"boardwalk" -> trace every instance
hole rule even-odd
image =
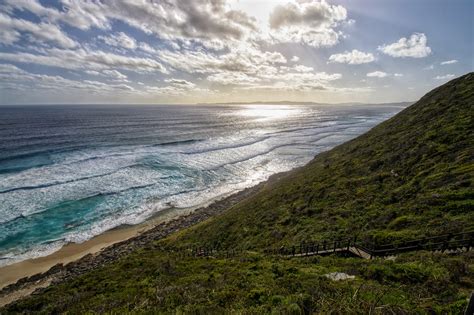
[[[313,242],[302,242],[298,246],[284,247],[272,252],[287,257],[304,257],[317,255],[322,256],[333,254],[343,254],[355,256],[366,259],[370,259],[374,257],[382,257],[393,256],[405,252],[421,250],[426,250],[436,252],[448,252],[466,251],[471,250],[474,246],[474,231],[460,233],[439,235],[434,237],[424,238],[401,242],[396,242],[379,246],[369,246],[358,243],[356,239],[335,240],[331,242],[325,241],[317,243]]]
[[[388,244],[376,246],[364,244],[355,238],[348,239],[318,242],[310,241],[302,242],[296,246],[282,247],[278,249],[273,249],[265,250],[265,253],[286,257],[293,257],[298,258],[312,256],[323,256],[336,254],[359,257],[365,259],[371,259],[375,257],[384,257],[395,256],[401,253],[422,250],[445,253],[452,253],[471,250],[474,246],[474,231],[459,233],[452,233],[400,242],[395,242]],[[237,251],[233,249],[223,249],[216,246],[194,246],[188,247],[185,251],[186,255],[201,257],[217,256],[228,257],[232,257],[243,252],[241,250]]]

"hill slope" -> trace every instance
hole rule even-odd
[[[376,243],[381,243],[398,239],[453,232],[474,228],[474,192],[472,182],[474,171],[474,94],[474,74],[471,73],[444,85],[427,94],[415,104],[361,136],[330,151],[319,155],[308,165],[219,217],[209,221],[183,236],[184,240],[221,243],[225,247],[258,248],[331,236],[343,236],[359,234]]]
[[[474,263],[472,252],[452,257],[445,255],[422,252],[400,255],[395,261],[378,259],[367,262],[356,258],[322,257],[291,259],[264,255],[264,250],[305,240],[357,235],[369,242],[379,243],[428,235],[474,229],[474,192],[472,183],[474,172],[474,136],[473,132],[474,74],[469,73],[430,92],[412,106],[363,135],[332,150],[319,155],[307,165],[264,187],[261,192],[220,215],[162,241],[156,242],[118,261],[77,278],[55,286],[5,309],[6,313],[39,310],[46,312],[122,311],[143,311],[164,312],[175,311],[211,313],[225,310],[246,313],[309,313],[346,312],[363,313],[460,312],[466,303],[467,295],[473,287],[472,275]],[[181,251],[175,252],[169,250],[199,244],[244,250],[231,258],[219,257],[212,259],[183,256]],[[333,282],[323,275],[335,271],[348,273],[357,276],[353,281]]]

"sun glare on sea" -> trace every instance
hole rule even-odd
[[[301,112],[301,109],[292,106],[278,105],[245,105],[241,110],[237,112],[237,115],[245,117],[254,118],[258,120],[271,120],[282,119],[297,115]]]

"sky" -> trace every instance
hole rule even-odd
[[[414,101],[433,88],[474,69],[473,0],[173,0],[0,0],[0,105],[27,104],[126,103],[177,104],[209,102],[296,101],[330,103],[353,102],[376,103],[406,101]]]

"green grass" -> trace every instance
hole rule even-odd
[[[277,183],[267,187],[258,195],[220,216],[210,220],[184,234],[178,242],[182,243],[199,241],[210,244],[219,244],[226,248],[256,249],[297,243],[303,240],[339,237],[358,235],[368,241],[379,243],[474,229],[474,192],[472,182],[474,171],[474,136],[473,132],[474,74],[468,74],[429,93],[414,105],[363,135],[328,152],[319,155],[305,167]]]
[[[256,195],[210,220],[141,249],[111,264],[59,285],[51,287],[41,294],[30,297],[6,308],[5,313],[37,311],[48,313],[120,312],[181,313],[241,313],[245,314],[374,313],[404,314],[419,313],[460,314],[467,303],[467,296],[473,288],[474,259],[472,253],[451,256],[421,252],[401,255],[394,261],[378,259],[369,261],[354,258],[324,257],[289,259],[265,255],[263,250],[306,241],[358,235],[359,239],[376,244],[464,230],[474,230],[474,193],[472,181],[474,172],[474,136],[473,132],[474,74],[470,73],[428,93],[420,101],[363,135],[330,151],[319,155],[305,167],[264,188]],[[224,249],[239,249],[243,252],[232,258],[195,258],[179,256],[166,250],[195,244],[219,246]],[[357,276],[355,280],[334,282],[323,275],[333,271],[344,272]]]
[[[466,286],[473,284],[468,274],[473,272],[472,256],[449,257],[427,253],[420,253],[401,256],[397,262],[382,260],[370,261],[353,258],[325,257],[313,257],[301,259],[286,259],[266,256],[256,252],[246,252],[231,258],[198,258],[184,257],[158,249],[149,248],[141,250],[109,266],[97,270],[61,285],[50,288],[41,295],[33,297],[10,307],[7,311],[41,310],[45,313],[69,312],[74,313],[114,311],[120,313],[133,311],[137,312],[216,313],[220,315],[223,311],[248,314],[281,313],[287,314],[320,313],[348,313],[391,312],[395,313],[433,311],[444,313],[457,313],[464,307],[467,291],[459,290],[459,282],[466,282]],[[350,273],[356,276],[355,280],[335,282],[328,279],[323,275],[334,271]]]

